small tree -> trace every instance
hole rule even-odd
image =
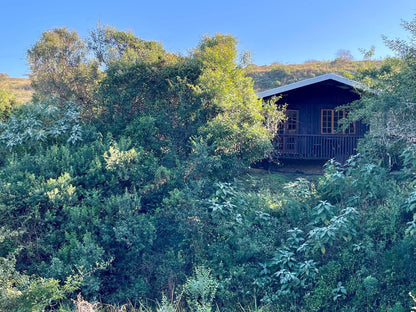
[[[195,269],[195,275],[191,278],[189,278],[184,286],[184,291],[187,298],[187,303],[190,308],[192,312],[210,312],[212,309],[212,305],[217,289],[218,285],[216,281],[211,274],[211,270],[202,266],[196,266]]]
[[[344,61],[352,61],[354,57],[353,56],[351,53],[351,51],[343,49],[341,49],[337,51],[336,55],[337,59],[340,59]]]
[[[218,35],[204,38],[194,53],[194,58],[202,65],[202,72],[197,81],[195,88],[202,100],[202,105],[210,107],[211,115],[206,124],[199,128],[199,134],[214,151],[213,157],[218,157],[224,170],[230,177],[230,172],[246,168],[253,162],[265,158],[272,149],[271,142],[272,135],[264,125],[264,120],[262,104],[260,99],[258,99],[253,89],[253,82],[251,78],[247,77],[243,66],[237,63],[236,39],[228,35]]]
[[[94,103],[94,95],[100,75],[97,63],[88,57],[89,52],[85,43],[78,35],[76,31],[69,31],[65,28],[55,28],[43,33],[40,39],[27,53],[27,59],[32,72],[29,76],[33,87],[35,91],[35,97],[40,101],[46,100],[51,97],[57,97],[65,101],[74,101],[83,108],[85,114],[88,110],[90,114]]]

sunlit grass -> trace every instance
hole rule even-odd
[[[25,78],[13,78],[9,77],[5,74],[0,73],[0,88],[3,88],[12,92],[16,99],[18,104],[21,104],[30,101],[32,97],[33,91],[30,85],[30,80]]]

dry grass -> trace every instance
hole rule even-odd
[[[13,78],[9,77],[5,74],[0,73],[0,88],[7,89],[5,90],[10,90],[13,95],[14,95],[16,99],[19,104],[27,102],[31,100],[33,92],[33,90],[30,85],[30,80],[26,78]]]
[[[261,66],[255,65],[251,65],[248,69],[248,75],[252,77],[255,83],[254,87],[257,92],[285,85],[305,79],[328,73],[333,73],[345,76],[346,73],[352,73],[356,72],[360,69],[366,68],[370,65],[376,67],[381,67],[384,61],[351,61],[338,58],[332,61],[308,61],[302,64],[288,64],[274,63],[270,65],[265,65]]]

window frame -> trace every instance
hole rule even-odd
[[[291,109],[287,109],[285,115],[286,113],[287,120],[285,120],[282,126],[279,130],[278,134],[283,135],[294,135],[299,134],[299,110]],[[288,115],[288,113],[293,114],[295,114],[295,120],[293,123],[293,117]],[[288,129],[292,126],[296,127],[292,129]]]
[[[322,135],[356,135],[356,122],[351,123],[349,127],[339,132],[339,122],[342,118],[346,118],[348,113],[346,110],[326,109],[321,109],[321,118],[320,131]]]

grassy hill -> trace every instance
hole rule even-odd
[[[261,66],[255,65],[250,65],[248,75],[252,77],[255,83],[255,90],[257,92],[285,85],[305,79],[329,73],[334,73],[343,76],[347,76],[355,72],[360,69],[368,67],[370,65],[378,67],[382,65],[383,61],[355,61],[338,58],[332,61],[308,61],[302,64],[292,64],[286,65],[279,63],[274,63],[270,65]]]
[[[5,74],[0,72],[0,89],[10,90],[15,97],[18,103],[20,104],[25,102],[30,101],[31,97],[32,97],[33,91],[30,85],[30,80],[25,78],[12,78]]]
[[[274,63],[270,65],[265,65],[261,66],[253,64],[248,69],[248,75],[254,79],[256,92],[266,90],[295,82],[328,73],[333,73],[346,76],[358,70],[369,66],[369,62],[374,66],[380,66],[384,61],[352,61],[341,58],[338,58],[332,61],[308,61],[302,64],[288,64]],[[0,72],[0,87],[11,91],[19,103],[28,102],[31,98],[33,91],[30,85],[30,80],[25,78],[12,78],[5,74]]]

